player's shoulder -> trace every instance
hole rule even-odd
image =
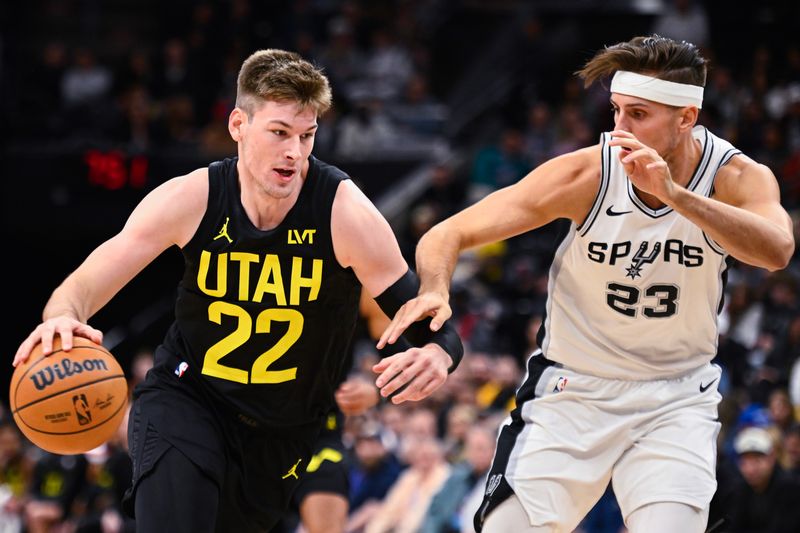
[[[170,213],[177,217],[186,217],[198,213],[204,212],[207,206],[209,189],[207,168],[201,168],[183,175],[174,177],[166,181],[150,192],[142,203],[149,208],[159,209],[163,212]]]
[[[751,188],[760,188],[766,183],[776,180],[775,175],[769,167],[756,161],[744,154],[740,153],[734,156],[718,170],[714,179],[715,197],[720,199],[732,196],[737,196],[743,192],[747,192]]]
[[[552,176],[557,183],[566,186],[583,186],[594,189],[599,183],[601,175],[601,145],[594,145],[569,152],[555,157],[539,167],[542,171]]]
[[[718,176],[724,176],[737,177],[747,173],[764,173],[773,174],[769,167],[756,161],[742,153],[738,153],[730,158],[728,162],[722,166],[718,172]]]
[[[578,149],[558,157],[563,160],[565,165],[568,165],[577,172],[584,172],[591,170],[598,172],[602,158],[602,146],[599,144],[594,145]]]
[[[209,187],[209,172],[207,167],[203,167],[192,171],[186,174],[174,177],[168,180],[158,188],[163,188],[165,193],[170,196],[181,195],[188,195],[184,200],[190,200],[197,196],[207,196]]]
[[[316,170],[317,174],[323,178],[339,180],[342,181],[351,179],[347,172],[334,165],[321,160],[313,156],[309,156],[309,164],[311,168]]]

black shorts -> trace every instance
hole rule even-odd
[[[304,434],[288,436],[264,429],[257,430],[235,419],[222,417],[189,387],[185,387],[165,368],[153,368],[144,385],[136,390],[129,423],[129,444],[133,465],[133,483],[125,497],[125,511],[132,516],[137,508],[135,502],[138,489],[159,491],[158,498],[145,498],[160,509],[148,509],[148,514],[175,518],[177,509],[191,508],[197,501],[218,501],[215,524],[204,523],[203,531],[268,531],[280,518],[290,504],[292,494],[310,459],[318,430]],[[188,472],[186,477],[191,486],[169,477],[156,483],[141,483],[150,476],[159,476],[159,470],[179,476],[186,471],[188,464],[201,472]],[[191,531],[191,527],[178,524],[171,529]],[[193,523],[190,515],[184,519],[186,524]]]
[[[349,481],[346,451],[339,434],[322,434],[315,445],[314,453],[296,487],[293,499],[294,504],[298,509],[303,500],[312,493],[329,493],[341,495],[347,500],[349,496]]]

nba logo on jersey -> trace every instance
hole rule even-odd
[[[563,376],[558,378],[558,380],[552,391],[554,393],[563,391],[566,387],[568,382],[568,378]]]
[[[182,377],[185,372],[188,368],[189,364],[184,361],[182,361],[176,368],[174,372],[179,378]]]

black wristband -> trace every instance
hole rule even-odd
[[[448,373],[452,373],[458,365],[463,357],[463,345],[454,328],[446,321],[436,333],[430,330],[431,318],[413,322],[402,335],[414,346],[420,347],[430,343],[437,343],[450,356],[453,363],[448,370]],[[419,280],[415,273],[410,269],[393,284],[374,299],[386,315],[392,318],[404,303],[417,296],[419,285]]]

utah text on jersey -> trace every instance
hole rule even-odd
[[[275,299],[271,303],[281,306],[289,305],[296,306],[301,303],[301,289],[307,289],[307,302],[317,300],[321,285],[323,266],[323,259],[311,259],[311,268],[304,267],[304,257],[291,257],[291,272],[289,276],[289,291],[287,295],[280,258],[275,254],[258,254],[246,252],[219,253],[215,254],[204,249],[201,254],[197,278],[197,286],[204,294],[216,298],[222,298],[228,295],[236,295],[237,300],[261,303],[266,295],[271,295]],[[238,275],[228,276],[229,268],[237,270]]]

